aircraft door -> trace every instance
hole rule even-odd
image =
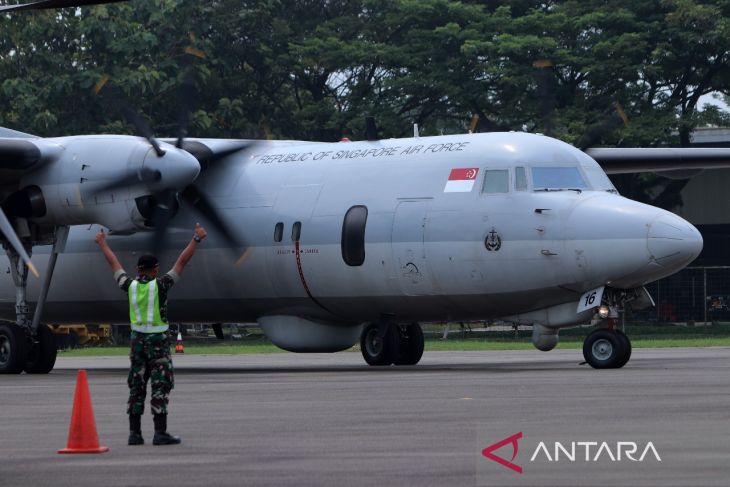
[[[391,243],[392,247],[394,271],[402,291],[407,295],[424,295],[431,294],[433,290],[430,273],[427,265],[425,243],[425,230],[427,225],[429,200],[422,201],[403,201],[398,204],[394,217]]]
[[[321,189],[321,185],[312,184],[310,185],[286,186],[282,187],[273,209],[270,226],[273,243],[268,259],[269,277],[276,296],[290,298],[302,298],[309,300],[312,296],[306,274],[303,270],[302,263],[304,259],[310,258],[314,255],[308,244],[312,242],[311,233],[311,216]]]

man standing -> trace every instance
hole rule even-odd
[[[169,394],[174,386],[173,370],[167,333],[169,327],[167,321],[167,295],[169,290],[179,279],[185,266],[193,256],[198,245],[207,235],[203,227],[196,223],[193,238],[179,256],[172,269],[159,278],[159,263],[154,255],[142,255],[137,262],[137,278],[130,279],[106,241],[106,236],[102,228],[96,236],[96,240],[113,271],[115,280],[121,289],[128,293],[131,328],[130,372],[127,379],[130,391],[127,409],[130,427],[129,445],[145,444],[141,432],[141,417],[143,413],[146,394],[147,382],[151,378],[151,393],[150,408],[153,414],[155,434],[153,440],[153,445],[169,445],[181,443],[181,439],[167,432],[167,410]]]

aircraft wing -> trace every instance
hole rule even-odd
[[[669,175],[676,171],[689,172],[699,172],[706,169],[730,168],[730,148],[594,148],[586,150],[586,153],[598,162],[607,174],[614,174],[648,172],[654,172]]]

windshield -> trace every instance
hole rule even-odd
[[[565,189],[588,189],[588,186],[577,167],[572,166],[570,167],[535,167],[531,168],[531,172],[534,190]]]

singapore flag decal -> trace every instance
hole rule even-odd
[[[449,177],[444,189],[444,192],[469,192],[472,190],[480,168],[458,168],[451,170]]]

